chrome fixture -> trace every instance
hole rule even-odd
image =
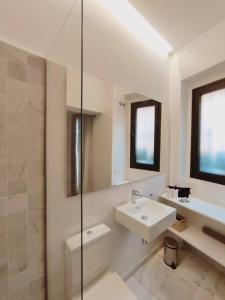
[[[132,190],[132,201],[131,199],[132,204],[136,204],[136,199],[137,201],[136,197],[143,197],[143,196],[140,192],[136,190]]]

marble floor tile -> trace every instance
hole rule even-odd
[[[160,300],[180,300],[180,299],[184,300],[188,300],[193,299],[193,297],[195,290],[195,286],[191,283],[185,279],[181,277],[175,273],[169,275],[165,281],[158,291],[155,293],[156,297]]]
[[[162,259],[161,259],[156,256],[155,255],[152,259],[139,270],[134,274],[135,278],[151,293],[154,294],[162,285],[165,281],[170,275],[172,271],[168,266],[166,266]]]
[[[179,275],[185,278],[191,282],[197,286],[195,287],[199,287],[212,294],[215,292],[216,283],[217,283],[219,275],[219,272],[211,267],[204,259],[195,254],[190,251],[186,250],[182,250],[182,258],[180,262],[180,266],[177,269],[177,273],[178,271]]]
[[[224,300],[225,298],[225,275],[221,274],[219,278],[218,282],[216,286],[215,294],[214,295],[213,300]]]
[[[194,293],[193,295],[193,299],[191,300],[212,300],[212,296],[211,293],[205,292],[207,291],[200,289],[202,288],[196,288]]]
[[[138,300],[148,300],[153,299],[153,296],[145,289],[143,285],[141,285],[139,281],[133,276],[132,276],[126,282],[131,291],[135,294]]]
[[[225,275],[216,270],[210,263],[206,261],[200,256],[194,253],[189,249],[183,249],[179,252],[181,257],[179,265],[176,270],[173,270],[164,264],[163,259],[163,249],[160,249],[156,254],[133,275],[127,282],[128,287],[134,292],[138,300],[146,300],[144,299],[158,300],[225,300]]]

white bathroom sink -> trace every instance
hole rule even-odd
[[[115,220],[119,223],[140,236],[146,241],[150,242],[158,236],[173,224],[176,220],[176,210],[172,207],[166,205],[144,197],[137,199],[136,205],[130,202],[120,206],[115,209]]]

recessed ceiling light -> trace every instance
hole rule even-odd
[[[165,54],[170,54],[173,50],[172,46],[155,30],[133,6],[126,0],[96,0],[98,3],[100,5],[108,11],[131,33],[135,35],[138,39],[149,47],[153,50],[158,53]]]

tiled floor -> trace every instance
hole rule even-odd
[[[138,300],[225,300],[225,274],[219,272],[208,263],[205,260],[188,249],[182,250],[180,254],[180,264],[176,270],[173,270],[164,263],[163,258],[163,248],[157,253],[131,277],[128,279],[127,284],[136,296]]]

